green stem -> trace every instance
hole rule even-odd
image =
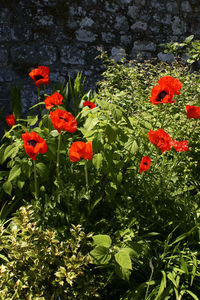
[[[163,127],[165,119],[167,109],[167,105],[165,103],[164,113],[163,118],[161,124],[161,129]]]
[[[89,190],[88,177],[87,163],[87,161],[85,158],[85,164],[84,168],[85,172],[86,188],[87,194],[89,194]]]
[[[41,99],[40,94],[40,89],[38,87],[38,103],[39,103]],[[41,118],[42,116],[42,110],[41,105],[39,109],[40,110]]]
[[[34,167],[34,176],[35,190],[35,198],[37,201],[38,197],[37,182],[36,165],[36,162],[34,159],[33,163]]]
[[[60,174],[59,168],[60,160],[59,162],[60,158],[60,152],[61,138],[61,132],[59,135],[58,142],[57,154],[57,158],[56,165],[57,173],[58,179]]]
[[[145,299],[143,300],[147,300],[148,293],[149,289],[150,283],[151,282],[154,270],[154,269],[151,259],[149,262],[149,265],[151,269],[151,273],[148,283],[146,292],[145,297]]]
[[[46,85],[44,85],[44,96],[46,96]]]

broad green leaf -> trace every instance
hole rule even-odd
[[[109,253],[109,249],[107,247],[101,246],[96,246],[90,253],[93,258],[99,263],[102,264],[108,264],[111,258],[111,255]]]
[[[26,182],[18,180],[17,183],[18,188],[21,190],[23,187],[25,183]]]
[[[129,281],[130,276],[131,274],[131,270],[130,270],[126,268],[121,267],[120,265],[116,265],[115,268],[116,273],[120,278],[124,280]]]
[[[21,174],[21,169],[19,165],[14,165],[14,166],[10,171],[8,179],[8,181],[11,181],[17,177]]]
[[[172,273],[170,271],[167,275],[168,279],[173,283],[174,287],[178,290],[178,286],[176,281]]]
[[[10,145],[7,147],[6,148],[2,157],[1,160],[2,163],[9,157],[16,153],[16,147],[18,151],[18,146],[15,145],[17,144],[12,143],[14,144]]]
[[[181,269],[188,275],[189,274],[188,270],[187,265],[183,257],[181,257]]]
[[[37,169],[40,176],[43,180],[47,181],[49,179],[48,176],[49,178],[49,173],[48,166],[45,164],[41,162],[37,163],[36,164],[36,169]]]
[[[87,131],[88,132],[92,130],[99,121],[97,118],[87,118],[86,123],[85,121],[84,127]]]
[[[103,157],[101,153],[98,153],[94,155],[92,161],[94,165],[97,170],[98,171],[102,166],[103,161]]]
[[[132,270],[132,265],[130,257],[128,253],[122,249],[116,254],[115,255],[115,259],[119,265],[123,268],[129,269]]]
[[[7,181],[3,184],[2,188],[3,187],[4,192],[10,195],[11,197],[12,186],[11,182]]]
[[[130,137],[127,142],[126,142],[124,146],[126,150],[130,152],[130,154],[134,155],[138,150],[138,146],[136,141],[131,137]]]
[[[57,130],[52,130],[50,133],[51,136],[55,137],[59,135],[59,134]]]
[[[110,247],[112,242],[110,236],[106,235],[104,235],[98,234],[100,235],[96,235],[92,237],[93,239],[94,244],[99,246],[103,246],[108,248]]]

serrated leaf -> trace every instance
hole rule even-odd
[[[104,264],[108,264],[111,258],[111,255],[109,253],[109,249],[103,246],[96,246],[90,253],[93,258],[99,263]]]
[[[123,250],[121,250],[116,254],[115,255],[115,259],[119,265],[123,268],[129,269],[132,270],[132,266],[131,259],[128,253],[122,249]]]
[[[98,234],[100,235],[96,235],[92,237],[93,239],[94,244],[99,246],[103,246],[109,248],[111,245],[112,241],[110,237],[111,236],[105,235],[104,235]]]
[[[124,146],[127,151],[129,151],[133,156],[138,150],[138,146],[136,141],[131,137],[130,137],[127,142],[126,142]]]

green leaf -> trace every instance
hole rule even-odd
[[[27,123],[28,121],[29,126],[34,126],[36,124],[38,120],[38,116],[37,115],[33,117],[32,116],[28,116],[27,119]]]
[[[193,297],[193,299],[198,300],[200,299],[194,294],[194,293],[189,290],[186,290],[186,291],[189,295]]]
[[[122,249],[116,254],[115,255],[115,259],[119,265],[123,268],[129,269],[132,270],[132,265],[130,257],[128,253]]]
[[[97,170],[98,171],[102,166],[103,161],[103,157],[101,153],[98,153],[94,155],[92,160],[93,164]]]
[[[99,121],[97,118],[87,118],[86,123],[85,121],[84,127],[87,131],[88,132],[92,130]]]
[[[41,162],[40,162],[36,164],[36,169],[37,169],[40,176],[44,181],[47,181],[49,178],[49,171],[47,165]]]
[[[10,145],[7,147],[6,148],[2,157],[1,158],[1,163],[3,163],[7,158],[13,156],[11,155],[16,155],[19,149],[17,145],[16,147],[16,144],[12,143],[14,144]]]
[[[11,181],[7,181],[3,184],[2,188],[3,187],[4,192],[10,195],[11,197],[12,185],[10,182]]]
[[[161,271],[163,276],[161,281],[158,293],[155,299],[155,300],[159,299],[159,298],[162,294],[164,290],[166,287],[166,281],[167,283],[166,278],[166,274],[163,270]]]
[[[115,265],[115,271],[116,273],[120,278],[124,280],[129,281],[130,276],[131,274],[131,270],[124,268],[119,265]]]
[[[186,44],[187,43],[191,42],[194,37],[194,35],[191,35],[189,36],[185,39]]]
[[[184,274],[185,272],[188,276],[189,274],[188,270],[187,265],[183,257],[181,257],[181,268],[184,272]]]
[[[134,155],[138,150],[138,146],[136,141],[131,137],[130,137],[127,142],[126,142],[124,146],[126,150],[130,152],[130,154]]]
[[[52,130],[50,133],[51,136],[56,137],[60,134],[59,133],[57,130]]]
[[[108,264],[111,258],[111,255],[109,253],[109,249],[107,247],[101,246],[96,246],[90,253],[93,258],[99,263],[102,264]]]
[[[17,183],[18,188],[21,190],[23,187],[25,183],[25,181],[22,181],[18,180]]]
[[[16,178],[17,177],[21,174],[21,167],[20,169],[19,165],[14,165],[14,166],[10,171],[8,179],[9,182]]]
[[[112,242],[110,236],[106,235],[104,235],[98,234],[100,235],[96,235],[92,237],[93,239],[94,244],[99,246],[103,246],[108,248],[110,247]]]

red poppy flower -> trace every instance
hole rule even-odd
[[[143,156],[141,161],[139,170],[140,172],[141,173],[148,170],[150,167],[151,161],[150,157],[146,156]]]
[[[36,155],[39,153],[46,153],[47,149],[47,145],[45,140],[40,137],[36,132],[31,132],[30,134],[27,132],[25,132],[22,136],[24,147],[27,154],[34,160],[36,160]]]
[[[96,107],[95,103],[89,101],[85,101],[83,104],[84,107],[87,106],[91,109],[95,108]]]
[[[63,96],[57,92],[54,93],[50,96],[46,97],[45,101],[44,99],[46,109],[50,110],[53,106],[54,108],[54,105],[59,105],[64,103],[62,103],[63,97]]]
[[[180,94],[179,90],[182,88],[182,84],[178,79],[171,76],[165,76],[161,78],[160,79],[158,82],[159,86],[160,85],[168,86],[173,92],[173,93],[178,95]]]
[[[158,82],[159,84],[153,87],[152,92],[151,90],[151,95],[150,99],[151,103],[156,105],[162,103],[174,103],[175,101],[173,100],[174,94],[180,95],[179,89],[181,89],[182,85],[182,83],[177,79],[170,76],[163,76]]]
[[[167,133],[162,129],[157,129],[159,130],[155,131],[150,130],[149,133],[148,132],[150,142],[157,146],[160,150],[164,153],[169,150],[171,149],[171,138],[169,134]]]
[[[74,162],[79,161],[81,160],[79,159],[85,159],[92,160],[93,154],[92,146],[92,142],[90,141],[86,143],[79,141],[77,141],[72,144],[69,151],[69,157],[70,161]]]
[[[177,152],[189,151],[188,143],[187,140],[181,141],[179,142],[174,139],[173,139],[171,143],[171,144],[175,149]]]
[[[73,115],[65,110],[57,109],[55,111],[51,112],[50,113],[51,120],[54,127],[60,134],[62,130],[72,133],[76,131],[77,127],[77,122]]]
[[[189,106],[185,106],[187,114],[187,118],[189,118],[200,119],[200,107],[199,107],[188,105]]]
[[[16,124],[16,122],[15,118],[13,114],[6,116],[6,118],[5,118],[7,123],[9,127],[11,127]]]
[[[44,66],[40,66],[36,69],[32,70],[29,74],[29,75],[33,80],[35,84],[39,89],[41,84],[45,85],[49,84],[49,74],[50,70],[49,67]]]

